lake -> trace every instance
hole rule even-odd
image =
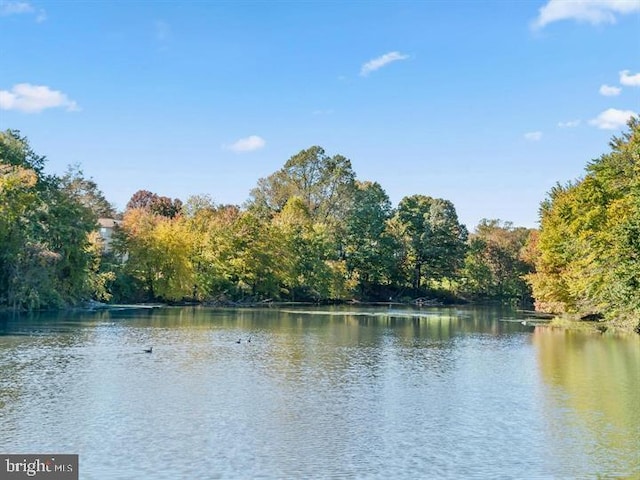
[[[173,308],[0,318],[0,453],[79,453],[81,479],[347,478],[506,478],[640,478],[640,335],[616,336],[557,330],[523,321],[524,315],[510,310],[482,308],[339,307],[239,309]]]

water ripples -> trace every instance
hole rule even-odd
[[[84,479],[264,478],[572,478],[623,471],[632,474],[640,465],[615,444],[602,444],[597,435],[607,409],[594,412],[584,424],[567,382],[560,389],[546,380],[563,378],[546,374],[543,351],[532,342],[531,329],[514,322],[499,322],[500,314],[432,310],[416,316],[413,311],[391,318],[386,311],[322,311],[316,317],[311,310],[221,311],[201,309],[179,309],[138,316],[81,320],[48,330],[45,323],[37,324],[38,336],[10,335],[0,336],[0,451],[53,451],[79,453]],[[615,430],[607,438],[620,442],[633,440],[634,430]],[[616,462],[598,465],[604,455],[616,456]],[[595,460],[589,458],[596,446],[601,451]],[[142,352],[153,345],[153,354]]]

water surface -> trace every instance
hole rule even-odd
[[[8,318],[0,321],[0,453],[79,453],[81,479],[272,478],[589,478],[640,477],[640,341],[637,336],[619,337],[560,331],[521,322],[522,316],[510,311],[490,309],[303,308],[231,310],[196,308]],[[141,353],[147,346],[153,346],[153,354]]]

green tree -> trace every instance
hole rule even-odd
[[[454,205],[449,200],[437,199],[422,195],[413,195],[402,199],[397,209],[395,217],[396,223],[396,232],[400,233],[406,254],[406,259],[412,272],[413,286],[418,290],[421,286],[421,279],[434,280],[450,279],[455,277],[462,264],[466,247],[467,231],[464,225],[460,225]]]
[[[61,188],[67,195],[86,207],[90,210],[96,218],[102,217],[113,218],[117,215],[114,207],[106,198],[94,180],[85,178],[84,173],[77,164],[69,167],[60,180],[60,184]]]
[[[15,309],[32,309],[61,306],[91,297],[92,255],[89,246],[89,234],[97,228],[93,213],[62,187],[63,182],[55,176],[48,176],[43,173],[45,158],[34,153],[26,138],[21,137],[17,131],[0,132],[0,303]]]
[[[15,309],[30,307],[38,308],[40,303],[36,292],[46,290],[53,292],[49,270],[38,267],[38,259],[47,264],[56,258],[45,254],[46,250],[39,240],[42,235],[42,226],[39,217],[44,216],[45,206],[37,189],[38,175],[34,170],[9,163],[4,156],[0,158],[0,303]],[[5,140],[14,141],[13,137],[0,132],[0,146]],[[32,295],[33,289],[36,293]]]
[[[230,239],[230,249],[224,254],[230,269],[228,275],[234,285],[237,293],[242,297],[249,296],[255,299],[262,298],[271,298],[278,295],[277,261],[276,250],[273,241],[272,229],[270,223],[256,216],[251,212],[241,212],[233,224]]]
[[[49,179],[43,175],[43,171],[46,161],[46,157],[36,154],[32,149],[26,137],[21,136],[19,131],[10,129],[0,133],[0,160],[3,164],[21,167],[34,171],[39,182],[45,182]]]
[[[394,276],[397,265],[396,258],[396,253],[399,247],[397,240],[388,229],[388,223],[392,215],[392,208],[390,200],[383,188],[376,182],[356,182],[356,188],[353,205],[346,220],[344,254],[346,261],[346,269],[349,276],[357,282],[360,295],[366,295],[373,284],[389,284]]]
[[[229,292],[233,287],[230,278],[231,277],[227,253],[232,252],[232,244],[233,226],[239,217],[240,211],[236,206],[216,206],[210,197],[201,195],[188,198],[183,209],[187,218],[192,240],[191,261],[194,268],[195,281],[193,295],[193,299],[201,301],[208,301]]]
[[[231,205],[216,206],[205,197],[190,198],[186,204],[186,211],[190,212],[189,222],[193,237],[192,260],[196,274],[195,297],[202,300],[214,300],[220,298],[235,299],[258,298],[270,298],[278,296],[277,261],[270,223],[249,212],[242,212],[237,206]]]
[[[51,188],[45,200],[48,206],[46,223],[49,228],[46,236],[48,248],[59,255],[59,260],[55,265],[55,273],[57,280],[56,289],[66,301],[76,303],[91,296],[89,276],[92,275],[91,265],[93,261],[90,252],[89,235],[97,229],[96,217],[91,210],[60,188]]]
[[[271,233],[283,255],[295,252],[296,258],[280,271],[283,276],[283,295],[304,296],[315,299],[333,297],[344,292],[346,271],[344,259],[345,223],[352,208],[355,189],[355,174],[348,159],[340,155],[328,156],[321,147],[313,146],[296,154],[285,163],[284,167],[268,177],[260,179],[256,188],[251,191],[251,198],[248,204],[249,212],[259,218],[271,220],[275,227]],[[290,251],[283,250],[285,244]]]
[[[335,245],[325,223],[317,222],[315,224],[304,200],[295,196],[290,198],[280,213],[274,218],[273,222],[278,240],[280,253],[278,257],[281,279],[285,294],[294,300],[308,299],[319,300],[337,296],[343,289],[341,282],[341,266],[334,258]]]
[[[473,297],[509,301],[517,300],[523,303],[531,301],[531,293],[524,277],[532,272],[533,266],[525,260],[524,250],[530,237],[531,231],[524,228],[514,228],[510,222],[482,219],[469,239],[463,274],[465,279],[464,286],[467,293]]]
[[[640,121],[633,117],[629,123],[629,131],[611,141],[611,151],[588,164],[584,178],[566,185],[553,188],[541,207],[540,219],[541,226],[535,257],[535,272],[528,277],[531,284],[538,309],[557,313],[598,314],[617,321],[640,324],[640,246],[637,239],[640,229]]]
[[[313,221],[334,225],[345,218],[351,206],[355,179],[350,160],[340,155],[328,156],[320,146],[313,146],[296,154],[287,161],[283,168],[268,177],[259,179],[257,187],[251,191],[250,207],[258,212],[271,215],[281,211],[291,197],[298,197],[306,206]]]
[[[119,271],[115,287],[116,291],[116,298],[131,300],[151,300],[155,299],[154,283],[155,273],[158,269],[157,265],[156,254],[153,243],[153,231],[158,220],[157,216],[141,208],[132,208],[125,211],[122,222],[115,233],[112,246],[116,255],[127,260]]]

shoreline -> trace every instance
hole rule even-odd
[[[314,302],[310,301],[273,301],[269,300],[240,302],[226,301],[204,302],[179,302],[165,303],[149,302],[118,304],[111,304],[94,301],[90,301],[80,306],[47,310],[41,310],[37,312],[59,312],[63,311],[78,312],[153,310],[165,308],[186,307],[196,307],[228,309],[251,308],[276,308],[298,306],[348,305],[365,307],[370,306],[395,306],[427,308],[453,308],[465,306],[492,306],[496,307],[505,306],[498,303],[474,302],[449,304],[435,300],[418,299],[407,302],[392,301],[382,302],[370,302],[354,300]],[[518,312],[531,317],[540,321],[543,327],[554,329],[602,335],[626,335],[631,334],[640,335],[640,325],[634,325],[633,321],[615,320],[604,320],[600,318],[582,317],[577,314],[554,314],[532,310],[513,308]],[[14,311],[10,309],[0,309],[0,314],[8,314],[23,315],[35,312],[21,311]]]
[[[549,328],[560,329],[567,331],[579,331],[584,333],[588,333],[602,335],[633,335],[640,336],[640,325],[634,325],[633,322],[620,320],[585,320],[575,315],[556,315],[547,325]]]

